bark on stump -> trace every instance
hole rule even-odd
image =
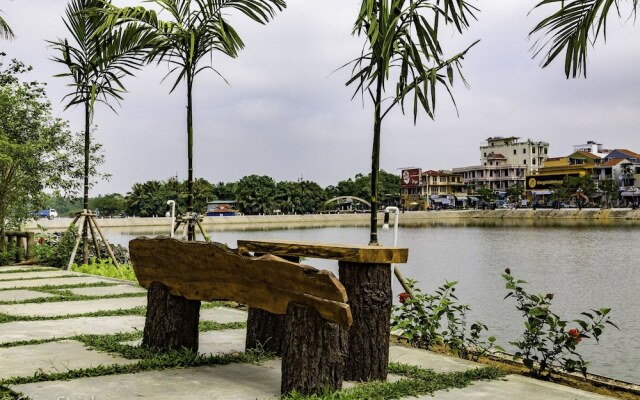
[[[389,264],[368,264],[339,261],[339,277],[346,290],[353,317],[353,323],[348,332],[348,352],[345,368],[345,380],[359,381],[386,380],[388,372],[390,325],[392,299],[391,276],[391,269]]]
[[[247,331],[245,345],[245,350],[260,349],[275,353],[278,357],[282,357],[283,339],[284,332],[285,316],[275,314],[259,309],[253,308],[249,308],[247,323]],[[289,261],[298,263],[300,259],[296,256],[278,256]],[[255,253],[255,256],[260,256],[262,253]]]
[[[282,357],[282,348],[285,319],[285,315],[279,315],[255,308],[249,308],[248,314],[245,350],[260,349],[275,353],[278,357]]]
[[[285,340],[283,345],[281,391],[283,395],[295,390],[303,394],[321,393],[324,389],[337,390],[342,388],[344,366],[347,348],[346,337],[346,332],[337,324],[326,321],[313,308],[298,304],[290,303],[288,307],[285,322]]]
[[[149,286],[147,298],[147,310],[142,345],[163,351],[184,348],[197,352],[199,343],[198,338],[198,329],[200,305],[200,301],[186,299],[182,297],[171,295],[166,286],[155,282]]]

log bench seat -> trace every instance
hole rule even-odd
[[[331,272],[319,270],[272,255],[252,256],[243,255],[219,243],[188,242],[165,237],[133,239],[130,243],[130,253],[134,271],[141,286],[148,289],[148,304],[142,345],[163,351],[185,347],[194,351],[198,351],[198,328],[200,301],[229,300],[244,304],[269,314],[283,315],[282,340],[282,370],[281,393],[286,394],[293,390],[306,394],[317,393],[327,388],[335,390],[342,388],[347,351],[348,329],[353,321],[345,288]]]

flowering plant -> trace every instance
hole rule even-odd
[[[597,342],[604,329],[606,324],[617,327],[609,318],[610,308],[604,308],[581,313],[585,320],[577,319],[573,321],[580,327],[567,329],[568,321],[562,319],[550,309],[553,294],[541,295],[535,295],[527,293],[522,286],[528,282],[521,280],[516,280],[511,273],[507,268],[502,276],[506,282],[506,287],[509,291],[505,298],[515,298],[517,309],[523,313],[525,330],[520,341],[509,342],[518,349],[513,357],[515,361],[520,359],[534,377],[551,380],[554,369],[558,367],[567,372],[579,371],[586,375],[588,362],[578,353],[577,347],[583,338],[593,338]]]
[[[401,336],[408,340],[414,346],[428,349],[436,345],[443,345],[461,358],[477,360],[480,356],[486,354],[494,345],[496,339],[490,336],[485,343],[480,337],[482,332],[487,330],[487,326],[479,321],[474,323],[468,330],[466,319],[466,312],[471,308],[467,305],[459,303],[454,293],[457,282],[447,282],[436,290],[434,295],[422,293],[413,280],[408,280],[408,285],[414,295],[412,296],[405,292],[399,294],[400,305],[394,306],[391,327],[400,331]]]

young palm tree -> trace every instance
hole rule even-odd
[[[112,5],[108,14],[110,28],[124,23],[127,27],[140,28],[155,38],[153,45],[149,50],[147,61],[167,62],[171,68],[168,75],[175,73],[177,76],[172,87],[171,92],[182,82],[186,82],[187,100],[188,182],[187,195],[187,213],[193,212],[194,201],[193,190],[194,179],[193,174],[193,145],[194,141],[193,120],[193,89],[196,76],[207,68],[219,73],[209,65],[201,64],[216,51],[234,59],[245,45],[236,31],[225,18],[224,12],[238,11],[258,23],[265,24],[279,11],[286,7],[284,0],[148,0],[172,18],[165,21],[158,19],[156,12],[142,7],[130,7],[118,8]],[[188,240],[194,240],[195,236],[194,226],[189,224]]]
[[[543,56],[542,67],[546,67],[564,51],[565,55],[565,74],[567,78],[571,77],[575,78],[582,74],[586,77],[587,52],[589,45],[594,45],[601,32],[606,40],[606,25],[608,16],[614,9],[619,16],[623,15],[621,9],[622,0],[543,0],[537,4],[535,8],[551,5],[560,6],[557,11],[537,24],[530,34],[540,34],[532,49],[535,57],[547,50]],[[630,17],[635,18],[637,12],[639,0],[628,0],[631,5]]]
[[[104,24],[104,14],[89,11],[104,9],[109,5],[102,0],[70,0],[67,6],[64,22],[70,37],[49,42],[58,54],[52,59],[66,66],[68,71],[55,76],[69,78],[73,81],[68,86],[73,90],[64,97],[67,102],[65,109],[77,105],[84,107],[85,124],[83,194],[83,208],[88,209],[90,178],[90,155],[91,151],[90,134],[95,102],[101,102],[112,108],[110,101],[120,101],[125,90],[121,80],[126,76],[130,75],[142,65],[139,55],[140,47],[145,41],[142,30],[128,29],[116,29],[107,31],[98,29]],[[83,228],[84,254],[84,263],[87,261],[87,220]]]
[[[430,118],[434,118],[437,85],[442,86],[454,100],[449,86],[453,84],[455,70],[464,82],[460,69],[462,60],[467,52],[476,42],[451,58],[444,58],[438,35],[439,28],[444,24],[452,24],[460,34],[467,26],[476,9],[464,0],[362,0],[361,8],[353,30],[354,35],[367,37],[361,56],[351,62],[353,66],[352,77],[346,85],[356,84],[355,96],[360,93],[368,95],[374,106],[371,187],[371,210],[370,245],[378,245],[377,234],[378,188],[381,128],[384,117],[399,103],[404,114],[406,98],[413,102],[412,111],[415,123],[420,108],[424,110]],[[386,85],[391,78],[395,87],[392,94],[387,94]]]
[[[15,37],[14,33],[11,28],[1,15],[0,16],[0,37],[4,37],[4,39],[8,40],[13,38]]]

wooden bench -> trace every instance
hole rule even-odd
[[[241,255],[221,244],[182,241],[161,237],[135,239],[130,242],[131,259],[139,284],[148,289],[148,304],[142,345],[164,350],[186,347],[194,351],[198,351],[198,329],[200,301],[231,300],[277,315],[285,315],[282,362],[282,375],[281,390],[283,394],[296,390],[302,393],[321,392],[324,388],[341,389],[347,348],[345,331],[353,323],[345,288],[333,274],[270,255],[255,257]]]
[[[340,281],[344,285],[353,316],[353,323],[348,333],[348,352],[345,369],[345,380],[361,381],[386,380],[388,372],[389,352],[390,322],[392,299],[391,274],[391,264],[406,263],[408,258],[408,249],[377,246],[369,246],[317,243],[294,241],[238,240],[237,244],[239,251],[261,254],[270,254],[297,259],[301,257],[338,260]],[[281,317],[259,310],[250,309],[247,327],[247,344],[265,342],[268,338],[271,350],[278,351],[278,347],[285,341],[282,329],[284,321]]]

